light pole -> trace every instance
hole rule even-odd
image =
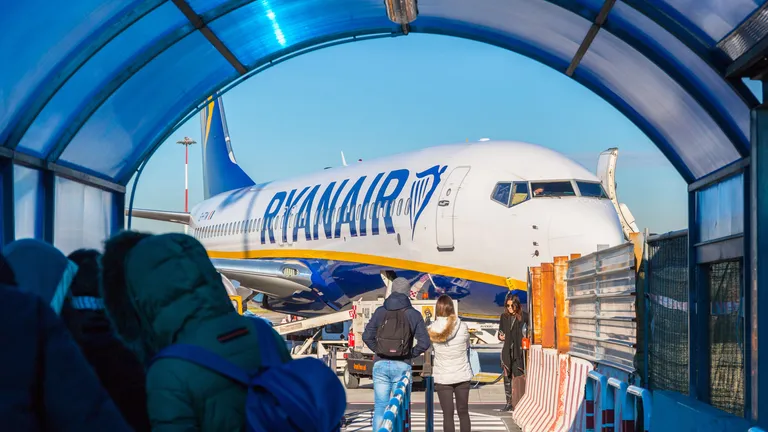
[[[188,137],[184,137],[184,139],[177,141],[177,144],[183,145],[185,148],[185,191],[184,210],[185,214],[189,212],[188,205],[188,150],[190,145],[196,144],[196,142]],[[187,234],[189,226],[185,224],[184,229],[185,234]]]

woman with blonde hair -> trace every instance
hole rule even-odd
[[[460,423],[460,432],[470,432],[471,428],[468,405],[470,382],[473,376],[469,360],[468,350],[470,346],[470,337],[467,325],[460,320],[456,314],[452,298],[446,295],[442,295],[437,299],[436,310],[436,320],[427,328],[433,345],[435,354],[433,374],[435,387],[443,414],[443,426],[445,432],[455,432],[454,417],[454,395]]]

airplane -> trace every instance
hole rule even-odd
[[[418,298],[435,298],[443,292],[460,301],[461,317],[482,321],[498,319],[506,295],[512,291],[525,303],[529,267],[563,256],[588,253],[625,242],[625,232],[612,197],[608,196],[602,180],[575,161],[551,149],[530,143],[488,140],[442,145],[324,170],[290,179],[257,184],[238,166],[231,146],[221,96],[209,99],[202,113],[202,135],[204,199],[188,213],[135,209],[132,216],[190,225],[190,233],[204,245],[215,267],[224,276],[256,295],[265,309],[308,317],[350,308],[354,300],[384,297],[394,277],[404,277],[419,288]],[[613,171],[609,171],[603,181],[613,181]],[[615,170],[615,162],[602,164]]]

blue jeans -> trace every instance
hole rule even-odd
[[[402,378],[404,373],[411,371],[411,365],[401,361],[389,360],[379,360],[374,364],[373,371],[374,392],[375,400],[374,406],[373,427],[374,432],[378,430],[383,419],[384,412],[395,388],[396,383]]]

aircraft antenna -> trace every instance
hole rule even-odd
[[[347,165],[343,151],[341,151],[341,155],[342,161],[343,166],[347,166]]]

